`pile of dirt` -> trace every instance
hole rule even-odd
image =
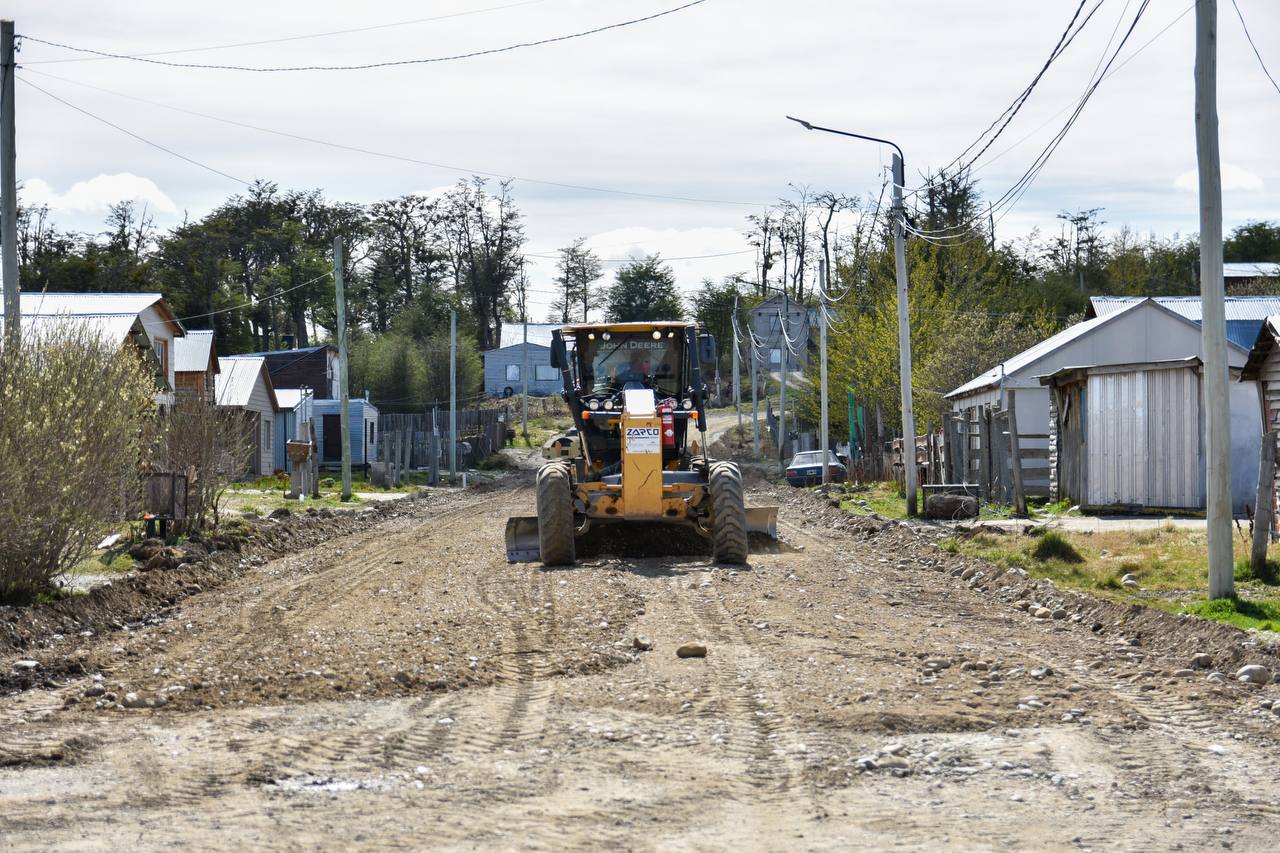
[[[80,595],[29,607],[0,606],[0,654],[41,646],[69,634],[91,635],[122,628],[162,613],[188,595],[216,587],[237,576],[250,566],[280,555],[361,530],[408,511],[419,496],[383,503],[361,511],[338,511],[312,508],[299,512],[278,509],[268,519],[249,515],[217,530],[194,535],[179,546],[167,546],[159,540],[149,539],[134,545],[130,553],[136,559],[135,570]],[[0,690],[28,687],[48,679],[50,672],[39,673],[22,671],[0,675]]]
[[[1173,668],[1186,667],[1196,654],[1209,654],[1215,667],[1230,675],[1240,664],[1257,663],[1280,669],[1280,654],[1275,647],[1261,642],[1248,632],[1229,625],[1132,604],[1124,604],[1057,587],[1050,579],[1031,579],[1025,570],[1000,567],[979,558],[951,553],[938,547],[938,542],[956,534],[953,527],[887,519],[877,515],[853,515],[839,508],[840,486],[801,490],[775,487],[769,490],[784,504],[804,503],[807,510],[799,515],[802,526],[851,534],[866,550],[864,557],[882,559],[884,554],[894,555],[897,568],[945,573],[977,592],[991,595],[1035,619],[1036,610],[1066,611],[1065,619],[1082,630],[1123,639],[1124,643],[1167,660]]]

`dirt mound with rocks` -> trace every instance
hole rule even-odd
[[[414,498],[382,503],[369,509],[352,511],[309,508],[299,512],[277,510],[268,519],[250,515],[216,531],[199,533],[179,545],[171,547],[156,539],[147,539],[131,547],[130,554],[137,562],[133,571],[83,594],[31,607],[0,607],[0,654],[36,647],[69,634],[88,636],[156,619],[186,596],[214,588],[239,575],[251,565],[369,527],[410,510]],[[47,671],[40,673],[22,671],[0,675],[0,691],[45,680],[52,674]]]

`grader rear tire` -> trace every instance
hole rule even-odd
[[[538,522],[540,557],[543,564],[549,566],[574,564],[575,558],[575,531],[569,466],[558,462],[546,464],[539,470],[536,480],[536,503]]]
[[[729,462],[716,462],[711,465],[709,471],[709,489],[712,505],[712,531],[714,558],[717,562],[733,564],[746,563],[748,555],[748,541],[745,505],[741,474],[736,464]]]

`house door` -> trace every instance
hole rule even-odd
[[[324,414],[322,418],[323,443],[322,452],[322,461],[339,461],[341,457],[341,433],[340,414]]]
[[[260,475],[261,471],[262,434],[260,413],[252,412],[250,418],[250,426],[252,438],[249,456],[247,460],[247,469],[252,478]]]

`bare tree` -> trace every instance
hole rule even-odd
[[[184,396],[180,398],[164,424],[159,456],[160,464],[173,472],[187,474],[189,489],[188,519],[196,529],[204,527],[211,521],[216,526],[220,521],[221,502],[228,486],[248,470],[250,457],[255,449],[254,423],[248,413],[241,410],[210,405],[202,399]]]

